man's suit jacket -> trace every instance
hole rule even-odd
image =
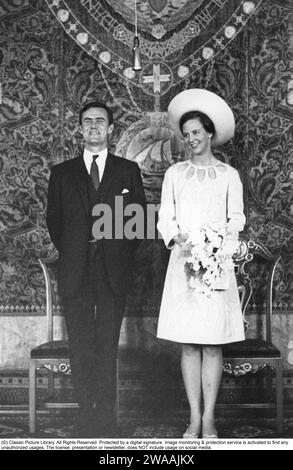
[[[92,237],[92,217],[90,209],[88,193],[88,175],[83,158],[81,156],[54,166],[51,172],[48,191],[47,224],[51,238],[59,253],[58,279],[60,292],[64,299],[76,296],[83,287],[92,250],[90,243]],[[137,203],[145,208],[145,196],[138,164],[108,153],[103,177],[98,190],[99,202],[107,204],[111,207],[115,219],[115,196],[123,197],[124,206],[131,203]],[[120,239],[105,239],[97,241],[104,257],[109,281],[116,295],[125,295],[129,287],[133,262],[133,252],[138,244],[137,239],[131,240],[124,237]]]

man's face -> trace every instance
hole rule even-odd
[[[84,138],[86,148],[98,147],[102,150],[103,148],[107,147],[108,137],[113,131],[113,124],[109,125],[108,119],[108,115],[106,110],[102,108],[97,108],[93,107],[85,111],[82,115],[81,132]]]

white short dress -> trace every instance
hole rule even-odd
[[[162,188],[161,206],[159,213],[158,229],[167,247],[174,236],[178,234],[179,230],[183,233],[196,231],[205,225],[215,225],[219,226],[227,224],[229,230],[238,236],[238,232],[244,228],[245,218],[243,211],[243,193],[242,184],[237,171],[232,167],[219,161],[211,166],[199,166],[187,161],[174,164],[166,171]],[[181,343],[206,344],[212,345],[229,343],[244,340],[244,328],[241,308],[234,270],[230,271],[228,284],[226,290],[215,290],[208,296],[194,291],[188,288],[184,266],[186,259],[180,246],[176,244],[172,248],[165,281],[158,323],[157,337]]]

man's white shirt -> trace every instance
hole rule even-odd
[[[99,156],[95,161],[98,166],[99,171],[100,181],[101,181],[103,176],[105,167],[108,151],[107,147],[101,151],[97,153],[92,152],[84,148],[84,152],[83,157],[86,167],[88,174],[90,174],[90,170],[92,162],[92,159],[93,155],[97,155],[98,154]]]

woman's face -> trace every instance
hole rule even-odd
[[[208,133],[204,128],[201,122],[198,118],[194,118],[187,121],[183,124],[182,132],[185,142],[190,149],[193,155],[200,155],[210,150],[211,144],[211,140],[212,134]]]

